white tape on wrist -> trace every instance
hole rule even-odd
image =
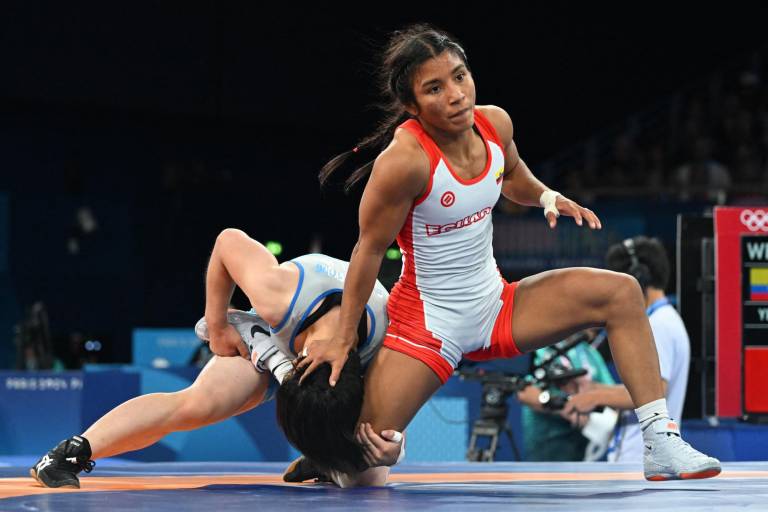
[[[559,217],[559,212],[555,206],[557,197],[561,195],[559,192],[551,190],[545,190],[541,195],[539,201],[540,205],[544,208],[544,212],[545,218],[548,213],[553,213],[557,217]]]
[[[402,442],[397,460],[394,464],[395,465],[399,464],[405,457],[405,445],[404,438],[403,434],[395,430],[391,440],[392,442],[396,442],[398,443]]]

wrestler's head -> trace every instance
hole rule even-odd
[[[355,441],[355,429],[361,412],[364,390],[360,358],[354,350],[349,355],[335,388],[329,385],[331,367],[327,363],[319,366],[299,384],[305,368],[299,368],[287,376],[278,390],[276,397],[276,408],[278,424],[291,444],[309,458],[322,470],[332,469],[346,473],[354,473],[366,468],[361,448]]]
[[[402,105],[408,105],[413,103],[415,99],[413,88],[415,75],[422,64],[447,52],[455,56],[467,68],[468,64],[465,51],[457,41],[446,33],[426,24],[416,24],[393,33],[386,47],[379,77],[382,93],[392,99],[399,100]]]
[[[475,88],[464,49],[449,35],[428,25],[415,25],[394,33],[386,50],[382,70],[382,91],[395,103],[406,110],[412,117],[417,117],[423,126],[446,132],[454,132],[471,128],[473,124],[473,111],[475,100]]]
[[[427,24],[416,24],[394,32],[386,43],[378,73],[378,80],[382,101],[378,104],[385,116],[376,131],[362,139],[354,149],[337,156],[324,165],[319,175],[321,184],[328,182],[330,178],[352,155],[370,150],[382,151],[390,144],[398,126],[406,120],[415,117],[431,132],[454,134],[471,129],[474,121],[475,88],[465,51],[456,39],[445,32]],[[345,181],[345,190],[349,189],[370,174],[373,164],[373,159],[355,170]]]

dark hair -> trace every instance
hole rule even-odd
[[[635,253],[640,265],[646,266],[648,271],[648,280],[647,285],[664,290],[667,286],[670,274],[670,263],[665,248],[659,239],[642,236],[632,238]],[[631,257],[623,243],[611,245],[606,255],[606,265],[608,269],[619,272],[628,273],[632,264]]]
[[[447,33],[427,24],[416,24],[392,33],[385,49],[378,75],[379,89],[384,101],[379,107],[384,113],[384,117],[374,132],[361,140],[354,149],[338,155],[324,165],[319,174],[320,184],[324,185],[330,177],[352,154],[371,149],[381,152],[391,140],[397,127],[411,116],[406,112],[405,105],[414,105],[413,76],[419,65],[431,58],[436,57],[447,51],[453,52],[469,67],[465,51],[455,39]],[[349,191],[352,186],[370,173],[373,166],[373,159],[353,172],[345,182],[345,191]]]
[[[278,424],[291,444],[323,471],[331,469],[347,473],[359,472],[367,468],[361,448],[356,441],[354,434],[361,410],[364,392],[360,358],[356,351],[351,351],[334,388],[329,386],[331,368],[328,362],[319,366],[300,385],[299,380],[305,368],[298,369],[283,381],[276,395],[276,411]]]

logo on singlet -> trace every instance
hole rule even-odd
[[[455,194],[450,191],[446,191],[442,196],[440,200],[441,204],[445,207],[449,207],[453,205],[455,201]]]
[[[491,207],[486,207],[484,209],[451,223],[440,225],[425,224],[427,236],[433,236],[438,235],[459,229],[464,228],[482,220],[491,213],[492,209]]]
[[[496,172],[494,176],[497,184],[501,183],[503,181],[504,175],[504,168],[502,165]]]
[[[315,266],[315,271],[326,275],[332,278],[340,281],[344,281],[345,277],[345,272],[335,269],[328,265],[324,263],[317,263]]]

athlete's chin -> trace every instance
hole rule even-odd
[[[474,112],[472,109],[468,109],[463,112],[457,115],[452,116],[448,118],[448,120],[451,126],[457,128],[462,128],[464,129],[473,127],[474,121]]]

